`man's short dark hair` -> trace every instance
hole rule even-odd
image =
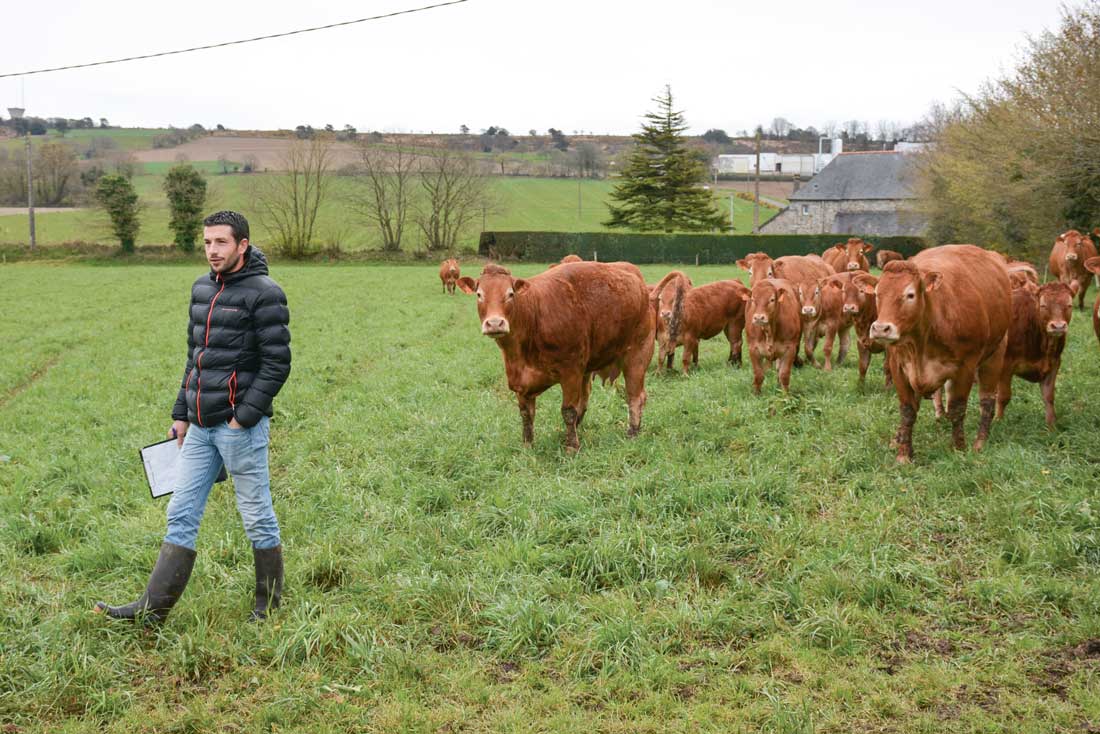
[[[235,241],[238,243],[245,239],[250,239],[249,225],[247,219],[241,214],[237,212],[228,210],[223,210],[210,215],[205,218],[203,222],[204,227],[226,225],[230,227]]]

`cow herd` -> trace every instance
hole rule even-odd
[[[893,442],[900,463],[913,459],[912,431],[922,399],[932,399],[936,416],[949,418],[955,449],[965,449],[964,423],[970,392],[978,385],[980,418],[973,449],[978,452],[987,441],[994,416],[1002,418],[1016,376],[1041,385],[1048,427],[1055,424],[1054,391],[1075,298],[1082,309],[1092,274],[1100,274],[1100,259],[1089,236],[1072,229],[1057,238],[1047,267],[1054,280],[1041,286],[1034,266],[973,245],[947,245],[925,249],[909,259],[886,249],[877,253],[880,276],[869,273],[870,245],[855,237],[818,255],[773,257],[758,251],[736,262],[750,275],[748,287],[736,278],[695,286],[684,272],[672,271],[650,286],[636,266],[625,262],[586,262],[572,254],[531,278],[514,278],[508,269],[489,262],[477,279],[460,276],[458,261],[446,260],[439,271],[444,290],[476,295],[482,334],[495,340],[503,356],[508,386],[517,395],[525,444],[532,442],[536,397],[553,385],[561,384],[566,450],[579,450],[578,428],[587,408],[594,375],[611,382],[624,376],[631,437],[639,431],[646,398],[645,379],[656,345],[658,370],[672,368],[676,350],[681,347],[683,372],[697,365],[699,342],[724,333],[729,343],[729,363],[740,366],[744,333],[753,372],[753,391],[759,394],[767,372],[774,365],[781,388],[788,391],[793,366],[818,365],[817,346],[821,342],[825,371],[844,360],[854,332],[859,361],[859,380],[864,381],[873,354],[884,354],[884,373],[898,396],[900,420]],[[1094,330],[1100,340],[1100,297],[1093,310]]]

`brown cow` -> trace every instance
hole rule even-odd
[[[753,286],[750,292],[741,296],[746,302],[746,333],[748,338],[750,359],[753,369],[753,389],[756,394],[760,394],[765,373],[770,363],[778,361],[778,379],[783,390],[789,392],[790,373],[797,354],[802,329],[801,327],[798,298],[794,286],[787,281],[776,279],[762,279]]]
[[[859,355],[859,381],[864,381],[870,363],[871,355],[886,352],[886,346],[870,338],[870,326],[877,318],[877,305],[875,291],[878,279],[870,274],[858,272],[838,274],[825,280],[826,287],[841,291],[843,298],[842,314],[852,323],[857,339],[857,347]],[[891,380],[889,368],[884,359],[884,371],[887,385]]]
[[[565,446],[571,452],[579,449],[577,429],[584,417],[591,390],[591,374],[614,364],[624,373],[629,411],[629,437],[638,433],[646,397],[643,380],[654,349],[655,317],[646,285],[638,268],[629,263],[606,263],[584,262],[564,265],[526,279],[513,278],[508,269],[492,264],[486,265],[477,281],[465,276],[458,281],[458,288],[476,296],[482,334],[494,339],[502,352],[509,388],[516,393],[523,425],[523,442],[529,445],[533,440],[533,425],[537,396],[555,384],[561,384],[563,397],[561,412],[566,427]]]
[[[850,238],[846,243],[834,245],[822,254],[822,258],[836,273],[861,270],[868,273],[870,266],[865,254],[873,249],[873,246],[858,238]]]
[[[976,377],[979,384],[981,415],[974,451],[980,451],[988,437],[1011,316],[1011,290],[1005,263],[998,254],[970,245],[947,245],[924,250],[909,260],[889,263],[876,285],[878,316],[870,328],[870,336],[888,347],[887,356],[898,397],[901,420],[895,439],[900,464],[912,461],[912,430],[922,397],[931,397],[948,384],[948,408],[955,449],[965,449],[964,422],[968,398]]]
[[[1054,406],[1055,385],[1073,308],[1074,293],[1071,287],[1059,282],[1049,282],[1040,288],[1025,277],[1017,275],[1013,279],[1012,302],[1012,319],[1008,334],[1007,345],[997,393],[997,418],[1003,418],[1004,410],[1011,398],[1013,376],[1019,376],[1028,381],[1040,383],[1046,411],[1046,425],[1053,429],[1056,417]]]
[[[560,264],[564,264],[578,262],[583,262],[582,258],[574,254],[567,254],[557,263],[552,263],[548,266],[548,270],[556,267]]]
[[[771,263],[768,277],[789,281],[797,292],[800,286],[804,292],[812,293],[819,280],[834,274],[835,270],[819,256],[813,254],[806,256],[786,256],[778,258]],[[804,324],[804,342],[807,346],[806,357],[812,364],[816,364],[814,353],[816,346],[816,329]],[[795,366],[801,366],[801,360],[797,360]]]
[[[1093,308],[1093,324],[1094,332],[1099,343],[1100,341],[1100,296],[1099,294]],[[1100,275],[1100,257],[1086,259],[1085,266],[1088,271],[1096,275]]]
[[[876,262],[877,266],[881,271],[890,262],[897,260],[903,260],[906,258],[900,253],[895,251],[883,249],[879,249],[876,255]]]
[[[827,287],[830,278],[837,278],[835,275],[820,280],[810,291],[799,285],[796,290],[800,301],[805,353],[808,360],[816,366],[814,354],[818,337],[825,337],[823,348],[825,358],[824,367],[825,371],[832,371],[832,352],[834,341],[839,334],[840,340],[837,364],[842,362],[849,349],[851,320],[846,318],[843,312],[844,298],[841,289]]]
[[[760,280],[772,277],[771,270],[773,259],[767,254],[763,252],[756,252],[745,256],[744,258],[737,260],[737,265],[744,270],[750,273],[750,280],[749,284],[750,288]]]
[[[455,285],[460,275],[459,263],[457,259],[450,258],[443,261],[440,267],[439,276],[442,282],[444,294],[448,292],[454,295]]]
[[[1083,310],[1085,298],[1092,279],[1084,264],[1089,258],[1098,256],[1096,248],[1089,237],[1075,230],[1069,230],[1061,235],[1056,241],[1051,252],[1048,264],[1050,274],[1067,285],[1076,282],[1079,308]]]
[[[698,348],[700,340],[710,339],[724,332],[730,344],[729,363],[740,367],[742,358],[742,335],[745,324],[745,301],[742,297],[750,292],[739,280],[724,280],[693,288],[688,278],[678,271],[673,271],[654,289],[658,313],[657,338],[660,346],[658,364],[671,369],[676,348],[683,345],[682,370],[687,375],[691,365],[698,366]]]

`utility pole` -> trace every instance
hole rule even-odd
[[[760,215],[759,206],[760,202],[759,199],[760,195],[759,191],[761,159],[761,128],[759,125],[756,130],[756,160],[755,173],[754,196],[753,223],[753,234],[759,234],[759,223]]]
[[[732,193],[729,197],[730,221],[730,230],[732,234],[735,230],[734,223],[734,212],[735,208],[734,203],[734,196]]]

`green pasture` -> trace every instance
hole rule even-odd
[[[1059,428],[1045,430],[1038,387],[1020,383],[984,454],[951,452],[948,426],[922,408],[915,431],[916,464],[899,468],[888,445],[897,423],[896,399],[881,384],[881,357],[875,357],[866,387],[858,387],[853,357],[833,373],[803,367],[784,396],[770,373],[761,397],[751,395],[751,370],[727,368],[723,338],[705,343],[693,375],[649,376],[642,434],[628,440],[622,388],[595,386],[576,457],[564,454],[557,387],[540,398],[534,447],[520,445],[520,421],[495,344],[480,335],[473,297],[442,295],[435,266],[285,265],[272,268],[291,304],[293,369],[272,421],[272,483],[288,561],[284,607],[265,625],[244,622],[251,607],[252,560],[228,484],[217,486],[208,504],[193,581],[164,628],[152,633],[93,614],[94,601],[128,602],[142,590],[163,535],[165,502],[150,500],[136,450],[164,434],[183,369],[188,288],[201,267],[0,264],[0,640],[0,729],[15,732],[778,732],[1070,732],[1100,727],[1100,500],[1097,495],[1100,368],[1088,314],[1075,314],[1058,392]],[[686,268],[696,284],[733,276],[729,269]],[[644,268],[651,281],[666,268]]]
[[[475,248],[483,222],[487,230],[599,231],[609,215],[606,205],[613,183],[609,181],[504,177],[494,177],[492,181],[493,203],[477,221],[464,240],[465,247]],[[352,201],[357,194],[356,182],[348,177],[335,177],[331,194],[318,220],[317,245],[323,248],[337,242],[346,250],[377,249],[380,245],[377,232],[355,212]],[[78,241],[108,243],[113,241],[105,215],[93,210],[36,214],[37,238],[44,245]],[[170,164],[144,164],[146,173],[133,179],[144,208],[138,245],[152,245],[170,243],[168,202],[163,192],[163,176]],[[246,213],[253,211],[251,190],[263,176],[280,174],[212,175],[212,171],[221,170],[217,162],[196,162],[208,175],[208,210],[235,209]],[[26,214],[0,216],[0,242],[17,243],[27,240]],[[752,228],[752,203],[734,198],[735,226],[737,232],[748,233]],[[262,243],[269,237],[262,224],[253,214],[250,218],[255,242]],[[404,249],[415,250],[422,246],[414,227],[410,226],[410,235]],[[761,222],[767,221],[777,211],[761,207]],[[720,197],[717,202],[723,211],[728,211],[729,197]]]
[[[91,129],[69,129],[62,138],[53,128],[45,135],[32,137],[32,145],[38,145],[48,141],[63,140],[85,145],[93,138],[110,138],[115,142],[115,150],[129,152],[152,149],[154,137],[170,132],[170,129],[146,128],[111,128],[105,129],[93,128]],[[0,142],[0,147],[12,147],[25,145],[23,138],[11,138]]]

